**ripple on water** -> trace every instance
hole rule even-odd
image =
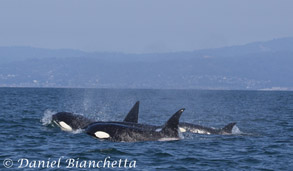
[[[55,159],[61,156],[83,160],[94,160],[103,159],[109,155],[112,159],[126,158],[130,160],[137,160],[137,170],[292,170],[293,145],[292,141],[293,121],[292,113],[293,105],[293,92],[211,91],[169,90],[130,90],[94,89],[90,91],[83,89],[4,89],[0,89],[0,122],[1,132],[0,136],[1,150],[1,158],[9,158],[16,159],[22,157],[33,159],[47,160],[48,158]],[[210,135],[184,134],[185,138],[179,141],[161,142],[114,143],[106,141],[100,141],[92,138],[83,132],[71,133],[65,132],[51,124],[52,115],[59,111],[74,111],[106,121],[111,119],[122,120],[124,115],[136,100],[141,100],[140,122],[162,124],[169,118],[169,114],[183,107],[187,109],[182,116],[184,120],[217,127],[235,121],[237,125],[232,135]]]

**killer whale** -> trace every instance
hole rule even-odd
[[[63,130],[66,131],[73,131],[79,129],[83,129],[88,125],[94,122],[94,121],[85,117],[81,115],[71,113],[67,112],[58,112],[52,116],[52,121]]]
[[[52,116],[52,121],[63,130],[66,131],[74,131],[80,129],[84,129],[90,124],[97,121],[87,118],[81,115],[75,114],[68,112],[58,112]],[[140,101],[137,101],[126,116],[123,122],[131,122],[136,123],[138,122],[139,102]]]
[[[232,130],[233,128],[236,124],[236,122],[230,123],[225,126],[224,127],[219,129],[215,128],[208,127],[194,124],[190,123],[183,122],[179,122],[179,130],[184,133],[185,132],[187,132],[199,134],[214,134],[225,135],[232,134]],[[136,118],[131,121],[134,123],[138,123],[139,106],[138,105],[136,109],[135,107],[135,112],[130,113],[132,114],[127,115],[127,117]],[[146,125],[144,126],[149,128],[147,129],[152,129],[154,130],[162,128],[160,126]]]
[[[92,123],[86,128],[85,132],[91,136],[100,139],[112,141],[117,142],[125,142],[148,141],[159,141],[180,140],[180,132],[178,126],[181,115],[185,109],[183,108],[172,115],[168,121],[163,126],[159,127],[143,124],[124,122],[96,122]]]
[[[179,124],[179,128],[181,132],[188,132],[200,134],[218,134],[225,135],[232,134],[232,130],[233,128],[236,124],[236,122],[230,123],[223,127],[224,128],[219,129],[207,127],[184,122],[180,122]]]
[[[89,125],[97,121],[93,120],[92,120],[80,115],[75,114],[67,112],[60,112],[54,115],[53,116],[53,122],[57,125],[63,130],[67,131],[71,131],[79,129],[84,129]],[[221,134],[223,135],[232,134],[232,130],[233,128],[236,124],[235,122],[231,123],[220,129],[213,128],[184,122],[180,122],[178,126],[179,126],[179,130],[184,133],[185,132],[195,133],[200,134]],[[139,106],[140,102],[138,101],[137,101],[127,115],[123,121],[125,126],[126,125],[133,126],[133,123],[138,123]],[[139,125],[143,125],[144,129],[155,130],[160,130],[162,126],[147,125],[141,124]],[[116,122],[111,122],[114,123]]]

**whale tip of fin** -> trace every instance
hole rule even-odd
[[[221,129],[224,131],[229,133],[233,133],[232,132],[233,127],[236,125],[236,122],[232,122],[234,123],[230,123]]]
[[[131,109],[127,115],[124,120],[124,122],[127,122],[138,123],[139,106],[139,104],[140,103],[138,100]]]
[[[181,115],[185,109],[186,108],[181,108],[181,109],[176,112],[176,113],[172,115],[168,121],[166,123],[162,130],[166,132],[167,130],[170,134],[174,134],[174,132],[177,136],[178,132],[178,128],[179,120],[181,116]]]

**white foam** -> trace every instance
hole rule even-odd
[[[81,129],[75,129],[77,130],[73,130],[72,133],[74,134],[78,134],[83,132],[85,130]]]
[[[234,125],[232,129],[232,134],[243,134],[243,132],[241,132],[239,128],[235,125]]]
[[[46,125],[44,126],[51,124],[52,122],[52,117],[55,113],[56,115],[56,112],[49,109],[45,110],[44,114],[41,120],[40,120],[42,123],[42,125]]]
[[[178,128],[178,135],[180,139],[184,139],[183,133],[181,131],[180,132]]]

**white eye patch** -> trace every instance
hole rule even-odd
[[[60,128],[66,131],[72,131],[72,129],[69,125],[62,121],[58,123],[60,124],[59,125],[62,127]]]
[[[96,133],[95,131],[95,136],[98,138],[102,139],[107,138],[111,137],[110,136],[108,133],[101,131],[97,131]]]

